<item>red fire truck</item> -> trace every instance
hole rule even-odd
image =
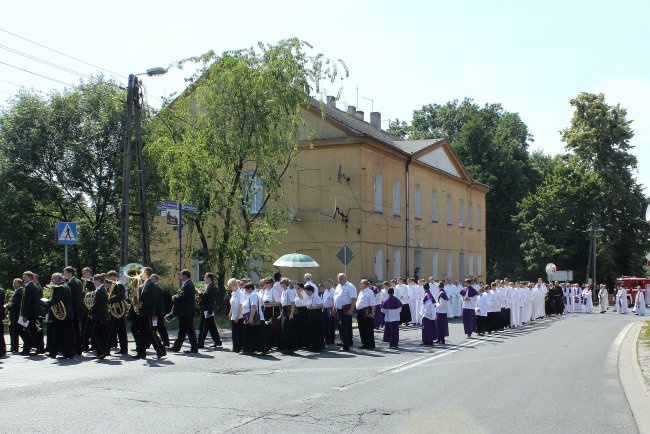
[[[624,276],[617,279],[616,282],[627,290],[628,296],[629,307],[632,307],[636,301],[637,292],[637,287],[640,287],[644,293],[646,304],[648,303],[648,294],[650,287],[650,278],[646,278]]]

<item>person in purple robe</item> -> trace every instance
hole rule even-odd
[[[388,296],[381,306],[381,311],[384,315],[384,332],[383,341],[389,343],[389,348],[398,348],[399,336],[400,313],[402,308],[402,303],[398,298],[394,296],[394,288],[390,287],[387,291]]]
[[[445,345],[445,337],[449,336],[448,318],[447,313],[449,298],[444,288],[444,281],[440,281],[438,285],[439,289],[439,293],[438,298],[436,305],[436,326],[438,334],[438,338],[437,343]]]
[[[471,285],[471,279],[466,279],[464,283],[464,288],[459,292],[462,299],[462,315],[465,333],[468,339],[470,338],[476,327],[476,314],[475,310],[478,297],[478,292]]]
[[[438,340],[438,333],[436,323],[436,300],[431,292],[429,282],[423,284],[424,294],[420,315],[422,319],[422,341],[421,345],[428,346],[433,346],[434,340]]]

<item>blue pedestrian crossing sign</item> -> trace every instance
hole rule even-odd
[[[77,244],[77,222],[57,222],[57,240],[58,244]]]

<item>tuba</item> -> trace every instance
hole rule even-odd
[[[127,303],[123,300],[115,303],[109,303],[108,308],[109,312],[113,318],[119,319],[124,317],[127,311]],[[120,282],[106,279],[106,280],[110,285],[108,296],[109,301],[112,297],[112,293],[115,287]]]
[[[136,315],[139,314],[139,305],[140,301],[139,296],[139,290],[143,283],[144,269],[144,265],[137,263],[130,263],[125,266],[123,270],[123,274],[127,280],[127,285],[131,307]]]
[[[89,310],[93,307],[94,303],[95,295],[95,291],[87,291],[84,296],[83,301],[84,306]]]
[[[67,314],[65,306],[63,302],[59,300],[59,302],[50,306],[50,309],[54,318],[60,321],[64,320]],[[53,292],[55,288],[60,288],[60,285],[48,285],[44,288],[50,289]]]

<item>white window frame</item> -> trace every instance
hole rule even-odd
[[[453,275],[453,254],[452,250],[447,252],[446,269],[446,278],[447,278],[451,279]]]
[[[382,173],[374,173],[373,178],[373,211],[381,213],[383,208],[382,199]]]
[[[252,214],[259,214],[261,211],[264,199],[264,187],[260,178],[256,176],[253,178],[253,172],[248,172],[243,175],[246,179],[244,187],[243,187],[245,196],[247,196],[249,208],[249,212]],[[248,191],[249,187],[251,189],[250,196]]]
[[[392,187],[393,201],[392,205],[393,209],[393,216],[401,216],[401,185],[400,180],[394,178]]]
[[[477,205],[477,230],[480,231],[482,230],[482,210],[481,205]]]
[[[438,193],[437,189],[433,189],[432,192],[432,221],[434,222],[438,222]]]
[[[386,280],[384,278],[384,254],[383,256],[384,250],[380,246],[375,249],[374,261],[375,259],[374,269],[374,273],[377,280],[380,281]]]
[[[447,193],[446,198],[446,222],[449,226],[453,224],[453,212],[452,197],[450,193]]]
[[[414,206],[415,204],[414,215],[415,219],[421,220],[422,218],[422,189],[420,184],[415,184],[414,189]]]
[[[469,257],[468,276],[470,277],[474,277],[474,255],[473,253],[469,253]]]
[[[393,253],[393,278],[396,278],[401,276],[401,248],[396,248]]]
[[[483,254],[479,253],[477,255],[477,276],[482,276],[482,255]]]
[[[467,224],[469,229],[472,229],[473,227],[473,205],[470,201],[468,204],[468,220]]]
[[[464,227],[465,222],[464,221],[464,200],[463,198],[459,198],[459,225],[460,227]]]
[[[439,276],[438,269],[439,271],[439,266],[438,262],[439,258],[438,250],[433,250],[432,255],[432,276],[435,280],[439,280]]]

